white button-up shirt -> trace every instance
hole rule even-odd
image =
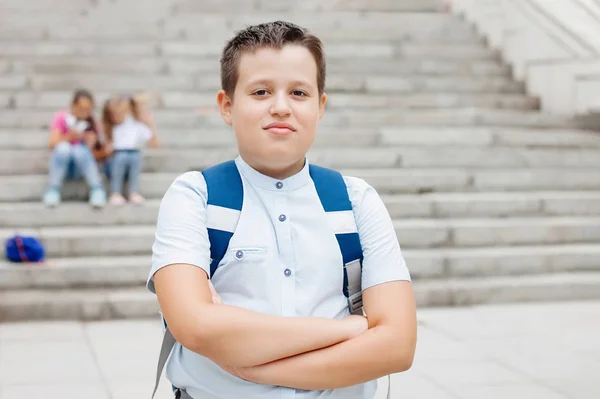
[[[325,214],[309,173],[308,164],[297,174],[284,180],[277,180],[258,173],[238,156],[236,163],[244,186],[244,207],[235,232],[221,264],[211,279],[224,303],[262,313],[281,316],[313,316],[339,319],[349,315],[347,300],[342,291],[343,274],[341,253],[334,234],[326,221]],[[148,289],[154,293],[153,274],[166,265],[181,263],[195,265],[210,274],[210,246],[207,230],[207,187],[201,172],[187,172],[176,179],[163,198],[158,217]],[[167,377],[176,387],[185,389],[194,399],[305,399],[311,398],[348,399],[373,399],[376,389],[376,381],[332,391],[306,391],[255,384],[230,375],[210,360],[177,344],[167,362]],[[411,280],[403,258],[391,219],[380,197],[370,185],[358,178],[344,177],[348,190],[364,255],[362,277],[362,289],[397,280]]]

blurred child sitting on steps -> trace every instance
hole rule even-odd
[[[141,149],[146,143],[152,147],[159,147],[157,131],[151,114],[144,104],[148,96],[140,95],[138,96],[120,96],[107,100],[104,106],[103,115],[104,131],[107,139],[112,145],[114,152],[111,162],[110,181],[110,191],[109,204],[114,205],[122,205],[127,201],[123,195],[123,186],[126,176],[128,180],[128,200],[134,204],[140,204],[144,202],[144,198],[138,192],[139,177],[142,170],[143,156]]]
[[[79,89],[73,95],[70,108],[56,113],[50,127],[49,147],[52,151],[49,164],[49,178],[48,187],[42,200],[46,206],[53,207],[59,205],[62,199],[62,187],[65,179],[74,180],[85,178],[89,188],[89,202],[94,208],[99,208],[105,205],[106,197],[95,156],[97,150],[101,150],[103,146],[99,142],[99,131],[93,115],[94,101],[92,93],[83,89]]]

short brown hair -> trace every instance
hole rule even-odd
[[[281,49],[288,44],[294,44],[303,46],[309,50],[313,56],[317,65],[317,82],[319,94],[324,93],[326,74],[326,62],[322,43],[320,39],[303,28],[290,22],[276,21],[257,25],[250,26],[238,32],[232,39],[228,41],[223,51],[221,59],[221,87],[231,99],[233,95],[239,75],[238,71],[240,58],[244,52],[253,52],[261,48],[268,48]]]
[[[92,94],[89,90],[85,89],[78,89],[76,90],[75,90],[72,96],[72,104],[76,104],[78,103],[80,99],[84,98],[89,100],[93,105],[94,103],[94,98]]]

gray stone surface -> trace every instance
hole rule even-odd
[[[22,289],[72,289],[109,287],[113,288],[143,286],[148,276],[149,266],[151,262],[151,255],[147,255],[119,257],[115,256],[78,258],[55,258],[47,260],[41,268],[37,265],[19,265],[4,263],[0,263],[0,269],[4,277],[0,284],[0,288],[9,290]]]
[[[565,300],[590,300],[599,298],[600,280],[600,273],[596,272],[558,273],[542,275],[453,278],[417,279],[413,282],[416,301],[419,307],[460,306],[499,303],[517,303]],[[159,313],[156,301],[141,283],[130,286],[109,288],[64,288],[58,285],[53,288],[8,290],[0,292],[0,313],[5,321],[42,320],[101,320],[151,317]]]
[[[518,93],[514,94],[506,93],[462,93],[458,92],[438,93],[430,88],[425,92],[382,94],[364,94],[348,92],[351,86],[341,84],[349,78],[341,75],[328,83],[328,109],[349,108],[365,108],[370,109],[382,107],[417,108],[485,107],[508,109],[537,109],[539,105],[537,99]],[[8,92],[0,93],[0,108],[12,106],[25,108],[57,110],[64,106],[71,99],[72,91],[46,91],[42,92],[28,91],[20,91],[13,94]],[[216,108],[216,100],[215,91],[199,91],[195,92],[171,90],[162,94],[157,109],[194,109],[208,107]],[[100,105],[112,94],[96,90],[95,97]],[[361,89],[363,85],[361,77],[356,77],[355,90]]]
[[[424,152],[442,150],[449,147],[464,151],[471,147],[492,147],[501,150],[526,151],[546,153],[565,150],[569,152],[583,148],[588,150],[600,148],[600,133],[570,129],[537,129],[481,127],[408,125],[399,127],[374,126],[339,128],[332,126],[322,126],[317,135],[314,148],[342,145],[346,148],[384,146],[389,147],[414,148]],[[161,144],[167,149],[197,147],[201,150],[222,146],[235,147],[234,134],[229,127],[221,125],[213,128],[202,127],[196,128],[169,128],[168,134],[161,135]],[[14,128],[0,128],[0,149],[47,149],[48,130],[41,128]],[[52,94],[39,100],[51,99]],[[562,162],[559,158],[550,162]],[[211,108],[210,112],[217,112]]]
[[[409,371],[392,376],[392,399],[469,399],[473,398],[550,399],[594,399],[600,396],[596,372],[600,366],[600,341],[597,334],[600,304],[592,301],[541,304],[480,306],[446,309],[422,309],[418,311],[419,326],[417,350],[413,366]],[[0,324],[0,398],[45,399],[79,399],[83,390],[87,399],[127,399],[144,396],[151,390],[162,330],[158,316],[144,320],[97,322],[37,322]],[[158,399],[171,399],[168,382],[163,375]],[[376,399],[384,399],[388,380],[380,379]]]
[[[598,256],[600,204],[599,133],[577,129],[571,119],[539,112],[539,102],[511,77],[511,69],[468,23],[443,11],[442,0],[305,1],[277,0],[158,0],[147,4],[141,14],[138,0],[78,2],[74,0],[57,0],[52,3],[0,0],[0,188],[0,237],[7,237],[17,232],[38,234],[47,245],[49,260],[44,266],[0,265],[0,319],[61,318],[91,319],[122,318],[156,315],[153,299],[140,290],[146,277],[159,200],[178,173],[207,166],[235,155],[234,136],[215,110],[215,92],[219,87],[220,48],[233,31],[249,24],[284,18],[306,25],[324,39],[328,62],[328,105],[314,149],[308,154],[311,162],[342,169],[343,174],[362,177],[384,196],[413,276],[419,305],[443,305],[599,297]],[[164,148],[145,151],[145,171],[141,178],[141,192],[151,200],[144,206],[92,211],[86,203],[87,189],[81,182],[66,182],[64,198],[70,202],[50,211],[39,204],[47,181],[47,127],[55,111],[68,105],[73,87],[93,88],[99,107],[110,94],[149,89],[160,94],[154,110]],[[430,397],[473,397],[489,391],[489,395],[576,396],[571,386],[548,369],[556,384],[542,384],[508,378],[516,371],[489,360],[475,367],[467,357],[441,382],[431,385],[427,375],[416,376],[410,383]],[[116,377],[129,371],[118,367],[100,382],[85,379],[81,384],[111,398],[137,394],[135,385]],[[52,386],[40,381],[41,387],[0,387],[0,399],[19,392],[38,396],[66,390],[61,381]],[[484,381],[475,387],[463,374]]]
[[[326,112],[321,122],[321,126],[328,128],[336,127],[340,129],[377,126],[415,125],[448,126],[491,125],[509,127],[525,127],[534,128],[565,127],[569,126],[569,121],[563,117],[537,113],[530,111],[503,109],[468,108],[452,109],[437,108],[433,109],[378,109],[374,110],[336,109]],[[155,119],[158,125],[164,129],[179,128],[223,127],[223,121],[218,113],[192,113],[187,110],[170,110],[158,109],[155,113]],[[54,112],[49,110],[33,110],[18,109],[0,113],[0,128],[44,128],[49,126]]]
[[[573,217],[563,218],[521,218],[499,219],[446,219],[442,220],[426,219],[400,220],[394,223],[399,240],[408,248],[413,247],[465,246],[469,247],[488,246],[549,244],[587,242],[594,243],[599,239],[600,231],[600,219],[588,217],[579,218]]]
[[[544,168],[526,169],[522,168],[502,169],[491,168],[482,170],[458,168],[439,169],[435,168],[421,168],[417,169],[340,169],[345,175],[358,177],[364,179],[382,194],[401,193],[458,192],[465,191],[474,192],[501,192],[505,191],[526,192],[553,190],[596,190],[600,184],[600,171],[588,169],[554,169]],[[0,184],[7,189],[0,191],[0,202],[39,201],[43,194],[47,180],[46,175],[28,175],[24,176],[0,176]],[[140,176],[140,192],[149,198],[161,198],[169,186],[180,173],[145,173]],[[87,188],[84,182],[72,181],[64,183],[63,198],[67,200],[87,198]]]
[[[27,87],[28,81],[27,77],[23,76],[18,76],[14,77],[10,76],[0,76],[0,90],[14,90],[23,89]]]
[[[547,275],[557,273],[593,272],[597,270],[600,249],[595,244],[562,244],[553,246],[547,245],[509,247],[511,246],[498,246],[491,248],[436,248],[418,249],[410,248],[404,249],[403,253],[413,278],[417,281],[442,278],[473,278]],[[50,258],[42,265],[19,265],[0,262],[0,268],[3,278],[0,282],[0,289],[12,290],[17,289],[56,289],[93,287],[97,288],[108,287],[114,288],[142,286],[147,278],[150,262],[150,251],[144,254],[136,255],[110,256],[106,254],[88,257]],[[553,293],[547,290],[548,299],[553,297]]]
[[[457,147],[453,146],[434,148],[424,148],[404,146],[393,146],[349,147],[342,151],[330,145],[311,149],[308,154],[310,160],[323,166],[337,169],[350,168],[372,169],[397,168],[407,169],[457,167],[488,169],[505,168],[533,168],[537,167],[575,169],[600,166],[600,148],[584,149],[520,149],[504,147],[496,148]],[[200,169],[236,157],[237,151],[234,145],[211,148],[190,150],[181,148],[173,149],[145,150],[144,155],[144,172],[177,172]],[[50,154],[50,150],[0,150],[0,175],[42,174],[46,172]]]
[[[117,56],[121,55],[132,56],[146,56],[155,55],[158,50],[154,43],[141,42],[131,43],[93,43],[73,41],[72,42],[58,41],[49,42],[41,41],[37,42],[13,41],[4,41],[2,47],[0,47],[0,56],[5,57],[14,57],[27,56],[31,54],[38,56],[58,56],[62,57],[67,56],[108,55]]]
[[[194,74],[208,72],[218,74],[219,66],[216,58],[199,59],[173,58],[158,58],[154,56],[127,55],[115,56],[99,56],[94,54],[86,57],[71,56],[53,57],[31,55],[24,59],[16,57],[9,60],[2,60],[0,73],[11,71],[15,73],[53,73],[73,71],[78,72],[126,73],[154,73],[162,75],[188,73]],[[331,76],[340,73],[394,73],[402,75],[411,74],[425,74],[435,76],[451,74],[456,75],[491,76],[508,76],[511,70],[508,66],[489,60],[448,60],[433,57],[429,59],[376,59],[354,58],[352,64],[343,59],[334,59],[328,60],[328,69]]]
[[[3,108],[8,108],[11,104],[11,96],[7,93],[0,93],[0,109]]]
[[[142,226],[129,225],[125,226],[116,226],[91,228],[87,226],[83,227],[52,227],[28,230],[20,229],[20,234],[35,234],[46,246],[46,254],[50,257],[64,257],[116,255],[147,253],[153,242],[155,226],[151,225]],[[5,239],[13,235],[14,230],[0,230],[0,236]]]
[[[481,217],[485,218],[517,216],[526,217],[559,216],[595,216],[600,214],[600,192],[575,191],[573,192],[555,192],[475,193],[448,193],[383,195],[382,198],[392,219]],[[6,228],[56,226],[95,226],[118,225],[150,225],[155,223],[160,199],[154,199],[141,206],[129,206],[105,209],[101,211],[95,210],[82,202],[70,202],[56,208],[48,209],[38,202],[20,203],[0,203],[0,225]]]
[[[468,247],[487,247],[517,245],[533,245],[569,243],[596,243],[600,238],[600,219],[596,217],[559,217],[555,218],[467,219],[422,219],[400,220],[394,222],[399,241],[407,248]],[[88,226],[44,227],[33,229],[20,229],[21,234],[35,234],[46,245],[48,256],[55,257],[119,255],[146,253],[150,250],[154,237],[155,225],[128,225],[120,226],[112,225],[94,227]],[[14,234],[14,229],[1,229],[0,238],[6,239]]]

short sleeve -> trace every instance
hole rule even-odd
[[[375,189],[361,179],[346,176],[345,179],[354,212],[363,252],[362,290],[364,290],[373,286],[392,281],[410,281],[411,277],[405,261],[403,257],[393,223],[385,205]]]
[[[210,246],[206,224],[207,214],[206,210],[207,196],[206,182],[201,172],[187,172],[176,179],[171,185],[162,199],[159,209],[154,243],[152,249],[152,265],[147,284],[148,291],[155,292],[153,276],[158,270],[167,265],[184,263],[193,265],[201,268],[209,274],[210,268]]]
[[[57,130],[61,132],[62,133],[66,133],[68,129],[67,130],[66,121],[66,114],[64,111],[60,111],[55,114],[52,121],[50,125],[50,130],[52,131]]]
[[[152,131],[146,124],[139,122],[137,124],[137,141],[141,143],[145,143],[151,139],[152,137]]]

